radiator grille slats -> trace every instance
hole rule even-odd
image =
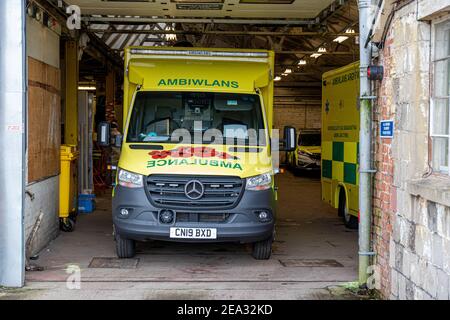
[[[151,175],[147,177],[146,186],[147,193],[150,199],[156,207],[160,207],[176,209],[196,208],[213,209],[230,208],[236,205],[242,194],[244,186],[244,180],[238,177],[226,176],[228,177],[174,175]],[[189,199],[185,194],[185,185],[192,180],[196,180],[202,183],[204,187],[204,194],[200,199],[194,200]]]

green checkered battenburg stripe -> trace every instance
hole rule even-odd
[[[358,182],[358,175],[357,177],[358,168],[359,142],[340,142],[334,141],[332,142],[324,142],[322,148],[322,177],[330,179],[336,179],[345,183],[356,185]]]

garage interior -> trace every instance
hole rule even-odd
[[[299,130],[321,128],[321,93],[323,73],[357,61],[359,57],[359,22],[357,0],[123,0],[28,0],[27,4],[28,130],[26,169],[25,228],[27,270],[24,283],[32,290],[17,294],[16,298],[127,298],[131,299],[180,298],[227,298],[250,299],[267,298],[268,289],[273,299],[325,299],[333,296],[332,287],[358,280],[358,231],[347,229],[335,210],[321,200],[320,174],[286,172],[277,176],[279,191],[277,233],[272,258],[267,261],[255,261],[248,253],[249,247],[236,244],[186,244],[155,242],[139,244],[137,258],[119,261],[115,257],[111,213],[111,189],[114,173],[105,160],[109,155],[95,144],[95,127],[101,121],[117,122],[119,131],[123,132],[123,48],[130,46],[172,46],[180,42],[203,48],[237,48],[274,50],[276,54],[274,112],[274,127],[281,130],[285,126],[292,126]],[[58,215],[60,203],[59,182],[61,145],[78,147],[69,151],[78,155],[79,194],[95,194],[96,209],[88,214],[79,213],[75,224],[62,224]],[[66,281],[76,266],[81,268],[82,290],[66,290]],[[77,5],[81,14],[80,29],[71,29],[76,23]]]

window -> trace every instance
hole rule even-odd
[[[220,137],[224,141],[218,141],[216,136],[213,142],[223,144],[232,143],[245,145],[252,144],[265,145],[263,117],[259,96],[254,94],[244,94],[193,92],[158,92],[144,91],[137,93],[134,104],[128,129],[127,142],[158,143],[178,143],[178,140],[172,140],[174,132],[179,129],[189,132],[193,138],[200,133],[204,135],[202,143],[210,143],[210,137],[206,134],[208,129],[214,129],[221,133]]]
[[[450,133],[449,129],[450,119],[450,30],[450,20],[435,25],[435,35],[434,44],[435,42],[433,67],[434,71],[434,88],[431,106],[431,129],[432,147],[433,153],[432,162],[434,170],[438,172],[450,173],[449,167],[450,151]]]
[[[321,133],[317,132],[318,133],[312,132],[302,132],[299,134],[298,145],[307,146],[321,146]]]

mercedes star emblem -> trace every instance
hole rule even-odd
[[[204,186],[200,181],[196,180],[191,180],[186,184],[184,189],[186,197],[187,197],[192,200],[196,200],[201,198],[203,196],[204,192]]]

